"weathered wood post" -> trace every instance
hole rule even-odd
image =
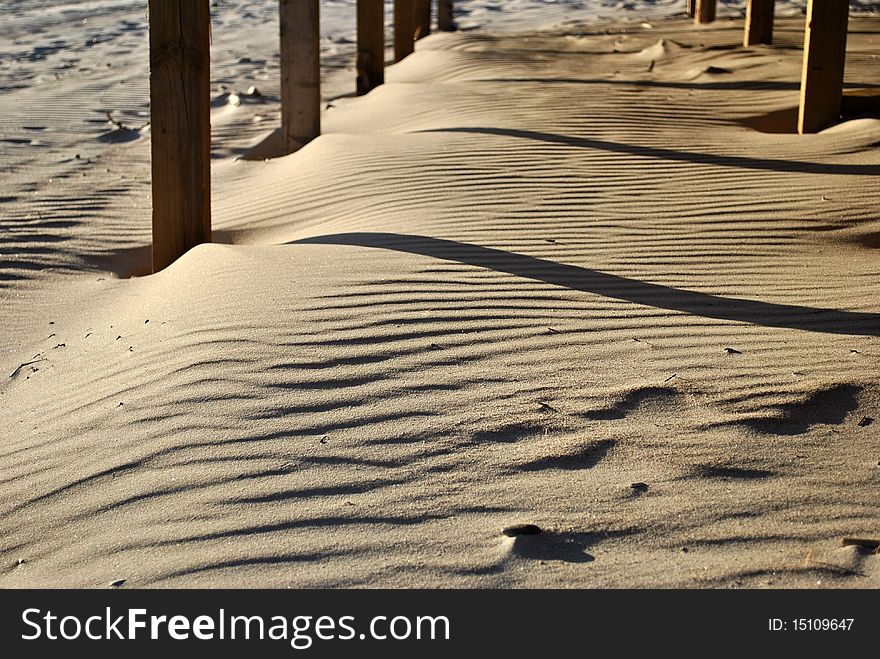
[[[757,44],[771,44],[773,32],[775,0],[748,0],[747,5],[745,22],[744,43],[746,47]]]
[[[285,153],[292,153],[320,135],[321,125],[319,6],[319,0],[280,0],[280,49],[282,126],[283,146]]]
[[[409,55],[414,52],[415,24],[416,26],[415,4],[416,0],[394,0],[394,61],[399,62]]]
[[[455,31],[455,26],[453,14],[453,0],[438,0],[438,28],[442,31]]]
[[[415,37],[417,40],[428,36],[431,32],[432,4],[431,0],[416,0],[416,16]]]
[[[695,16],[695,23],[699,24],[713,22],[716,16],[716,0],[696,0],[694,18]]]
[[[357,0],[357,78],[356,87],[358,95],[364,95],[384,82],[385,34],[384,29],[384,5],[383,0]]]
[[[696,12],[696,0],[688,0],[687,16],[694,17]]]
[[[847,37],[849,0],[809,0],[807,11],[798,125],[799,134],[814,133],[837,121],[841,113]]]
[[[152,266],[154,272],[163,269],[194,246],[211,240],[210,155],[211,130],[210,121],[210,0],[150,0],[148,8],[149,22],[152,196]]]

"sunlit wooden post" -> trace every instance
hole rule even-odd
[[[691,17],[695,17],[696,7],[696,0],[687,0],[688,2],[687,15]]]
[[[358,95],[364,95],[376,87],[384,83],[385,36],[384,29],[384,5],[383,0],[357,0],[357,81],[356,86]]]
[[[431,0],[416,0],[416,15],[415,38],[420,39],[430,35],[431,31],[432,5]]]
[[[149,5],[150,88],[152,180],[152,229],[153,233],[152,266],[154,272],[163,269],[194,246],[211,240],[210,159],[210,0],[150,0]]]
[[[286,153],[292,153],[320,135],[321,125],[319,8],[319,0],[280,0],[280,38],[281,102],[283,146]]]
[[[771,44],[773,32],[775,0],[748,0],[747,5],[745,22],[744,43],[746,47],[757,44]]]
[[[814,133],[839,120],[841,112],[847,37],[849,0],[808,0],[798,126],[799,133]]]
[[[438,29],[442,31],[455,31],[455,26],[453,14],[453,0],[438,0]]]
[[[695,23],[699,24],[713,22],[716,16],[716,0],[696,0],[694,18],[695,16]]]
[[[415,4],[416,0],[394,0],[394,58],[395,62],[399,62],[409,55],[414,52],[415,24],[416,26]]]

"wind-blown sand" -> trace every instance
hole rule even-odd
[[[432,35],[367,98],[337,98],[325,114],[325,135],[292,156],[264,161],[262,141],[278,112],[271,93],[216,107],[215,226],[220,244],[197,247],[159,275],[120,278],[146,269],[149,240],[148,131],[112,134],[125,143],[57,165],[61,192],[37,195],[2,240],[19,258],[4,272],[0,396],[5,424],[0,451],[0,586],[155,586],[878,587],[880,556],[839,540],[880,535],[880,312],[877,249],[880,244],[880,119],[859,117],[812,137],[784,133],[797,103],[803,19],[780,19],[775,47],[742,48],[740,20],[696,28],[684,20],[565,26],[565,32],[503,35],[478,31]],[[856,17],[850,24],[847,93],[878,94],[880,20]],[[501,529],[517,523],[537,524],[544,533],[510,538]],[[12,176],[1,194],[25,195]]]

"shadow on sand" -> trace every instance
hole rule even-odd
[[[839,164],[828,164],[786,160],[768,159],[683,151],[665,148],[630,144],[558,134],[516,129],[484,127],[469,127],[467,128],[440,128],[421,131],[427,133],[461,133],[511,137],[580,148],[598,149],[602,151],[698,164],[768,171],[817,174],[865,175],[880,176],[880,169],[877,165]]]
[[[723,297],[650,283],[584,268],[482,246],[422,236],[381,233],[345,233],[305,238],[292,244],[346,245],[385,249],[441,259],[496,271],[563,287],[571,290],[597,294],[642,305],[720,320],[749,323],[755,325],[845,335],[880,336],[880,314],[837,310]]]

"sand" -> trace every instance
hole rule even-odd
[[[878,587],[880,556],[858,547],[840,547],[841,537],[878,537],[880,468],[880,285],[877,278],[880,119],[860,116],[812,137],[787,133],[797,100],[803,20],[780,19],[776,46],[742,49],[739,19],[696,28],[684,19],[558,25],[554,31],[515,34],[478,30],[432,35],[367,98],[334,97],[325,115],[325,135],[294,155],[265,160],[277,111],[268,62],[264,93],[233,106],[217,88],[214,194],[218,244],[198,246],[162,273],[143,277],[149,254],[149,130],[95,123],[108,144],[35,137],[0,188],[15,216],[5,214],[0,405],[5,412],[0,457],[0,587],[103,587],[124,578],[126,587]],[[880,19],[851,20],[846,92],[877,94]],[[14,92],[46,108],[40,125],[58,126],[95,101],[27,83]],[[10,105],[5,121],[38,121],[35,106]],[[510,537],[505,527],[536,524],[543,533]],[[37,172],[58,179],[53,187],[26,188]],[[131,74],[132,99],[142,96],[146,79]]]

